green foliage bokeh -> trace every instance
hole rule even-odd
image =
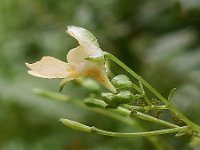
[[[153,149],[153,146],[144,138],[135,138],[127,139],[106,137],[81,133],[66,128],[58,121],[60,117],[64,117],[71,118],[106,129],[125,131],[137,131],[137,128],[134,129],[98,114],[93,113],[71,105],[64,105],[59,102],[50,101],[31,94],[31,90],[36,87],[51,90],[57,92],[59,80],[48,80],[31,77],[26,73],[27,69],[24,64],[26,62],[33,62],[46,55],[56,57],[62,60],[66,60],[66,53],[77,45],[76,41],[65,33],[66,25],[72,25],[81,26],[91,31],[97,38],[103,50],[111,52],[123,61],[135,71],[141,75],[165,96],[167,96],[172,88],[177,87],[178,89],[172,100],[178,109],[196,123],[200,123],[199,115],[200,95],[200,5],[199,0],[153,0],[149,1],[141,0],[65,0],[36,0],[32,1],[22,0],[1,0],[0,5],[0,149],[5,150],[41,150],[45,149],[54,150],[102,150],[100,149],[110,150]],[[200,144],[199,139],[193,139],[189,137],[180,138],[176,138],[172,136],[162,136],[160,145],[165,148],[172,149],[198,149]],[[63,93],[82,99],[88,95],[87,91],[83,88],[77,86],[76,83],[68,83]],[[121,74],[122,70],[113,64],[112,71],[117,74]]]

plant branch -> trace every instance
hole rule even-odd
[[[107,131],[100,129],[99,129],[95,127],[91,127],[91,129],[90,133],[93,133],[103,135],[115,137],[131,137],[146,136],[152,136],[164,134],[174,133],[188,130],[188,126],[182,126],[184,127],[179,127],[171,129],[156,130],[154,131],[139,132],[133,133],[127,133],[113,132]]]
[[[195,130],[199,132],[200,132],[200,126],[196,124],[189,119],[181,113],[178,111],[176,109],[170,102],[171,101],[169,101],[165,98],[155,89],[147,82],[140,76],[131,69],[121,61],[113,55],[107,52],[104,53],[105,58],[109,59],[116,63],[129,73],[135,78],[139,81],[147,88],[157,97],[166,105],[169,109],[170,110],[181,120],[187,124],[189,126]]]
[[[99,100],[94,100],[92,105],[94,106],[93,108],[90,103],[90,108],[82,102],[78,100],[70,98],[71,97],[58,93],[56,93],[41,89],[34,89],[33,92],[38,95],[46,98],[54,100],[58,100],[62,102],[66,102],[82,108],[90,110],[94,112],[96,112],[109,117],[117,120],[133,127],[133,128],[137,128],[141,130],[145,131],[145,130],[138,122],[134,120],[129,117],[130,113],[130,111],[125,110],[127,109],[120,108],[120,111],[116,111],[109,109],[101,109],[104,108],[105,104],[103,101]],[[153,136],[148,136],[147,139],[148,140],[154,145],[157,150],[163,150],[163,148],[162,146],[157,143],[159,143],[159,139],[157,137]],[[98,108],[99,107],[101,108]]]
[[[90,127],[84,124],[74,121],[67,119],[60,119],[61,122],[68,127],[73,129],[76,130],[84,132],[93,133],[107,136],[118,137],[130,137],[147,136],[153,136],[162,134],[166,134],[178,132],[185,132],[190,128],[187,126],[179,127],[171,129],[166,129],[150,131],[142,132],[127,133],[115,132],[108,131],[104,130],[94,127],[95,126]]]
[[[109,115],[111,117],[124,122],[128,122],[129,124],[133,124],[133,122],[128,121],[125,117],[131,117],[130,116],[134,117],[148,121],[164,125],[165,126],[173,128],[180,127],[176,125],[168,122],[151,116],[137,111],[133,111],[135,112],[133,113],[127,109],[120,107],[119,107],[116,109],[104,109],[107,104],[101,100],[95,99],[87,99],[85,100],[85,104],[78,100],[70,98],[70,97],[60,94],[47,91],[45,90],[37,89],[33,91],[35,92],[34,93],[38,95],[52,99],[56,99],[61,101],[71,103],[81,107],[95,111],[105,115]],[[91,107],[89,107],[85,106],[87,105]],[[124,117],[120,117],[122,116],[126,116]]]

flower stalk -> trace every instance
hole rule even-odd
[[[102,130],[95,127],[91,127],[91,133],[93,133],[103,135],[115,137],[133,137],[148,136],[152,136],[164,134],[175,133],[183,131],[187,131],[189,129],[188,126],[182,126],[184,127],[180,127],[169,129],[158,130],[152,131],[141,132],[131,133],[127,133],[113,132]]]
[[[188,126],[178,127],[170,129],[165,129],[152,131],[140,132],[129,133],[113,132],[108,131],[104,130],[94,127],[95,126],[90,127],[84,124],[74,121],[67,119],[60,119],[61,122],[66,126],[75,130],[76,130],[84,132],[92,133],[97,134],[108,136],[117,137],[130,137],[147,136],[151,136],[165,134],[181,132],[186,131],[190,128]]]

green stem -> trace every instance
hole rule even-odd
[[[108,131],[97,128],[93,126],[91,127],[76,121],[74,121],[67,119],[61,118],[63,119],[60,119],[61,122],[68,127],[78,131],[93,133],[103,135],[117,137],[129,137],[146,136],[153,136],[163,134],[165,134],[177,132],[184,132],[188,131],[189,127],[187,126],[179,127],[171,129],[166,129],[150,131],[142,132],[127,133],[115,132]]]
[[[107,110],[100,108],[89,107],[80,101],[78,100],[73,99],[65,95],[52,92],[45,90],[39,89],[35,89],[33,92],[36,94],[41,96],[47,98],[54,100],[58,100],[64,102],[70,103],[76,106],[78,106],[87,109],[91,110],[91,111],[99,113],[112,118],[129,125],[135,128],[137,127],[138,129],[145,130],[145,129],[138,124],[135,120],[131,119],[129,118],[131,117],[126,117],[127,115],[129,116],[125,110],[126,113],[125,114],[123,109],[123,112],[118,111],[118,113],[114,112],[116,111]],[[157,137],[153,136],[151,137],[147,137],[148,140],[154,145],[157,150],[163,150],[163,149],[159,143],[159,139]],[[102,105],[99,100],[98,101],[94,101],[94,104],[96,105],[95,103],[98,103],[98,105],[102,106]]]
[[[134,116],[140,119],[141,119],[152,122],[161,124],[162,125],[167,126],[173,128],[179,127],[179,126],[169,122],[156,118],[149,115],[144,114],[140,112],[136,112],[135,114],[134,112],[132,116],[134,117]]]
[[[200,126],[196,124],[190,120],[185,116],[179,112],[178,112],[174,106],[172,106],[170,102],[165,98],[155,89],[147,82],[143,79],[136,73],[121,61],[113,55],[109,53],[105,52],[105,58],[109,59],[116,63],[129,73],[135,78],[138,80],[147,88],[156,96],[173,112],[177,117],[191,127],[195,130],[198,130],[196,131],[200,132]]]
[[[157,110],[165,110],[170,109],[164,105],[159,105],[161,106],[157,105],[144,106],[140,106],[126,105],[121,105],[124,107],[130,110],[143,110],[147,111],[156,109]]]
[[[125,133],[115,132],[111,132],[96,128],[97,127],[91,127],[91,129],[90,133],[93,133],[103,135],[115,137],[131,137],[146,136],[152,136],[164,134],[174,133],[178,132],[185,131],[188,129],[188,126],[182,126],[184,127],[179,127],[171,129],[156,130],[154,131],[141,132],[135,133]]]
[[[133,113],[127,109],[120,107],[119,107],[116,109],[104,109],[107,104],[101,100],[95,99],[87,99],[85,100],[85,104],[80,101],[61,94],[55,93],[49,91],[38,89],[37,89],[33,91],[36,94],[45,97],[55,100],[56,99],[65,102],[71,103],[80,107],[94,111],[111,117],[120,121],[123,122],[127,123],[131,125],[135,124],[135,121],[133,120],[131,121],[125,117],[130,117],[132,114],[132,118],[134,117],[142,119],[147,121],[156,123],[169,127],[173,128],[180,127],[176,125],[168,122],[151,116],[140,112],[136,111]],[[90,107],[87,107],[88,106]]]
[[[132,88],[136,90],[137,92],[141,93],[141,89],[135,84],[133,82],[132,87]]]
[[[146,94],[145,93],[144,98],[148,105],[151,105],[151,102],[148,98]]]
[[[127,109],[122,107],[119,107],[115,109],[107,109],[108,111],[116,113],[127,117],[132,116],[132,118],[134,117],[144,120],[151,122],[157,123],[168,127],[174,128],[178,127],[180,127],[176,125],[168,122],[151,116],[140,112],[138,111],[131,111]],[[85,101],[86,104],[95,107],[105,108],[107,104],[104,101],[96,99],[87,99],[89,100]]]
[[[103,110],[102,108],[93,107],[91,106],[89,107],[82,102],[82,101],[74,99],[74,98],[72,99],[71,97],[58,93],[51,92],[46,90],[38,89],[34,89],[33,92],[38,95],[49,99],[63,101],[61,102],[66,102],[85,109],[91,110],[91,111],[99,113],[109,117],[120,121],[121,122],[125,123],[129,125],[134,126],[136,125],[136,122],[135,121],[128,118],[126,118],[120,114],[117,114],[113,112],[107,110]]]
[[[144,96],[143,96],[148,105],[151,105],[151,103],[146,94],[143,88],[144,87],[138,87],[136,84],[132,83],[132,88],[136,90],[138,92],[143,95],[144,94]],[[145,93],[143,93],[143,92],[144,92]]]
[[[140,89],[143,91],[141,93],[143,96],[148,105],[151,105],[151,101],[149,100],[143,87],[143,85],[141,81],[139,81]]]
[[[179,126],[163,120],[156,118],[146,114],[142,113],[138,111],[135,111],[131,112],[133,111],[128,111],[125,109],[121,107],[118,107],[117,110],[120,110],[122,113],[122,111],[127,113],[128,114],[133,118],[135,117],[143,120],[156,123],[166,126],[173,128],[179,127]]]

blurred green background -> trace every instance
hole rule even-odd
[[[154,145],[145,138],[115,138],[86,134],[71,130],[65,127],[58,121],[60,117],[65,117],[109,130],[124,131],[122,130],[137,131],[137,128],[133,128],[101,115],[71,105],[45,99],[35,95],[31,92],[33,88],[41,88],[57,92],[59,80],[48,80],[33,77],[27,74],[27,69],[24,64],[26,62],[33,62],[46,55],[56,57],[64,61],[67,51],[77,46],[77,42],[65,33],[66,25],[72,25],[81,26],[91,31],[97,38],[103,50],[110,52],[119,58],[141,75],[165,96],[167,96],[172,88],[177,87],[178,89],[173,98],[173,102],[176,107],[193,121],[200,124],[199,113],[200,115],[200,5],[200,0],[98,0],[17,0],[1,0],[0,3],[0,149],[3,150],[111,150],[138,150],[155,149]],[[177,138],[172,135],[160,136],[159,146],[163,149],[167,149],[196,150],[200,149],[200,140],[189,137],[189,136]],[[90,94],[84,89],[71,82],[67,84],[63,93],[83,99]],[[119,67],[113,66],[112,70],[117,74],[124,73]],[[150,124],[142,123],[146,129],[150,129]]]

